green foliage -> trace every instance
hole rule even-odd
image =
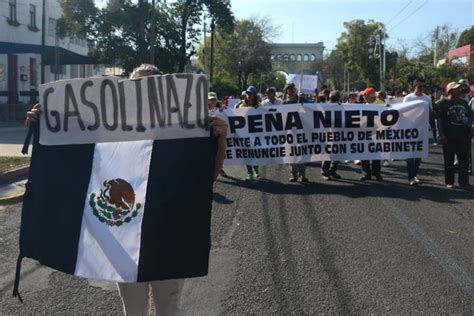
[[[153,8],[147,0],[119,0],[109,1],[107,7],[98,9],[94,4],[94,0],[60,0],[60,4],[63,10],[63,16],[59,23],[61,36],[77,36],[86,38],[94,46],[89,53],[97,59],[99,63],[116,66],[121,66],[129,72],[135,67],[142,63],[150,61],[150,50],[152,22],[155,21],[156,38],[155,43],[155,64],[164,72],[173,72],[182,71],[187,61],[195,52],[193,48],[199,40],[202,13],[206,10],[216,23],[226,30],[232,29],[233,18],[229,3],[216,0],[185,0],[177,1],[169,5],[159,3]]]
[[[344,25],[346,31],[342,33],[338,40],[336,48],[340,53],[343,59],[347,64],[349,70],[358,74],[359,79],[364,81],[369,85],[378,86],[380,81],[379,70],[379,58],[369,58],[370,54],[369,49],[373,49],[375,41],[369,43],[372,36],[388,36],[383,31],[384,24],[370,20],[366,24],[364,20],[352,20],[354,21],[345,22]]]
[[[234,27],[233,32],[229,34],[225,33],[219,26],[216,30],[214,59],[215,61],[214,74],[214,78],[220,78],[225,81],[235,81],[239,91],[245,89],[250,83],[259,87],[261,76],[268,76],[271,71],[271,50],[269,44],[264,40],[265,36],[265,31],[259,26],[258,22],[246,20],[237,21]],[[199,62],[202,68],[204,64],[204,56],[202,44],[198,51]]]
[[[214,0],[179,0],[171,4],[171,11],[176,20],[177,27],[179,34],[179,59],[178,72],[182,72],[189,58],[196,53],[194,46],[200,41],[199,36],[201,33],[202,18],[205,8],[208,14],[217,27],[221,28],[222,32],[231,32],[234,24],[234,19],[230,5],[230,1]]]
[[[471,28],[464,31],[460,34],[456,47],[458,48],[466,45],[473,44],[474,46],[474,26],[471,27]]]
[[[241,91],[237,84],[232,80],[219,77],[213,81],[211,89],[212,91],[217,93],[218,97],[221,98],[225,96],[234,95],[240,96]]]

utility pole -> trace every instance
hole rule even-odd
[[[437,66],[438,52],[438,46],[439,30],[439,26],[437,26],[434,35],[435,39],[434,46],[434,57],[433,66],[435,67]]]
[[[45,41],[45,28],[46,22],[45,12],[46,12],[45,8],[46,4],[46,0],[42,0],[42,17],[41,38],[41,84],[45,83],[45,64],[46,60]]]
[[[152,0],[152,21],[151,30],[150,49],[150,64],[154,65],[155,63],[155,51],[156,31],[156,15],[155,0]]]
[[[215,23],[214,19],[212,19],[211,24],[211,34],[210,53],[210,68],[209,81],[211,84],[212,86],[213,78],[214,60],[214,43],[215,27]]]

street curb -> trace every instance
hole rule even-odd
[[[18,194],[3,198],[0,198],[0,205],[5,205],[17,203],[22,201],[24,196],[25,192],[20,192],[22,193],[18,193]]]
[[[1,174],[0,175],[0,185],[12,183],[13,182],[27,177],[29,172],[29,166],[20,168]]]

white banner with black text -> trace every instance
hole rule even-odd
[[[229,127],[225,165],[260,165],[294,163],[331,160],[339,161],[350,160],[401,159],[427,157],[428,153],[429,111],[428,104],[422,101],[413,101],[389,106],[376,104],[294,104],[281,106],[268,106],[257,108],[229,109],[219,113],[227,119]]]

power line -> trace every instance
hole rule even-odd
[[[390,31],[392,31],[398,26],[403,23],[403,22],[409,18],[422,8],[424,6],[428,3],[428,0],[425,0],[425,2],[421,4],[418,8],[406,17],[400,21],[400,22],[390,29]]]
[[[385,26],[387,27],[391,22],[405,10],[413,1],[414,0],[410,0],[396,15],[389,20],[389,22],[387,22]]]

